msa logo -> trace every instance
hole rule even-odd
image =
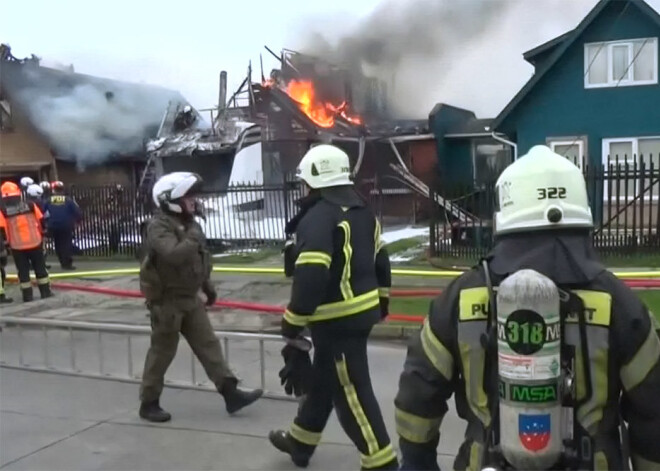
[[[512,401],[528,403],[540,403],[556,401],[558,397],[558,389],[556,384],[548,385],[543,385],[533,386],[512,384],[510,387],[511,399]]]
[[[537,188],[538,196],[537,200],[552,199],[566,199],[566,187],[548,187],[546,188]]]

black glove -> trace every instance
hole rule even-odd
[[[380,308],[381,314],[381,320],[384,320],[389,314],[389,297],[379,297]]]
[[[214,287],[209,283],[205,283],[203,287],[203,291],[207,298],[206,305],[208,306],[212,306],[215,302],[217,299],[217,293]]]
[[[296,247],[295,242],[291,239],[286,241],[283,251],[282,249],[284,260],[284,272],[286,277],[289,278],[293,276],[295,267],[296,255]]]
[[[296,397],[300,397],[306,394],[309,390],[312,372],[312,364],[309,353],[311,347],[311,343],[302,337],[292,341],[299,344],[297,345],[289,343],[283,348],[281,353],[284,359],[285,365],[279,372],[280,379],[287,395],[293,395]]]

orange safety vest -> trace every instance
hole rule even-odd
[[[2,208],[0,215],[0,227],[5,229],[9,246],[14,250],[30,250],[41,246],[43,239],[39,221],[43,216],[41,212],[37,206],[22,202],[16,206]]]

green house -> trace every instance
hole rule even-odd
[[[518,156],[522,155],[535,145],[544,144],[582,165],[586,162],[592,164],[608,163],[608,155],[628,163],[652,160],[656,166],[660,166],[660,85],[658,80],[660,15],[643,0],[601,0],[576,28],[523,54],[524,59],[535,67],[535,74],[495,119],[478,119],[473,112],[445,104],[437,104],[429,115],[429,125],[437,140],[439,182],[445,186],[457,184],[472,185],[475,191],[485,186],[484,182],[491,182]]]
[[[491,124],[494,130],[517,144],[517,155],[524,155],[533,145],[546,144],[557,152],[584,164],[598,165],[618,156],[620,162],[649,161],[652,154],[656,166],[660,152],[660,86],[658,79],[660,15],[643,0],[601,0],[575,29],[525,53],[523,57],[535,67],[535,74]]]

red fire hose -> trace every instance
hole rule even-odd
[[[76,284],[72,283],[53,282],[51,285],[55,289],[78,291],[114,296],[136,298],[143,298],[142,294],[136,290],[123,290]],[[272,314],[282,314],[284,311],[284,307],[257,303],[239,301],[223,300],[219,300],[214,303],[214,307],[237,309]],[[415,323],[423,323],[424,316],[412,316],[397,314],[392,314],[388,316],[388,320],[393,321],[401,321]]]
[[[57,289],[78,291],[122,297],[137,298],[143,297],[140,291],[134,290],[123,290],[93,286],[83,285],[73,283],[53,282],[52,287]],[[283,314],[284,308],[280,306],[270,305],[250,302],[226,300],[218,300],[214,303],[214,307],[235,309],[272,314]],[[440,294],[442,290],[426,290],[422,289],[414,290],[402,290],[398,289],[391,291],[391,297],[432,297]],[[631,279],[623,281],[626,285],[632,288],[660,288],[660,280],[654,280]],[[415,316],[400,314],[390,314],[387,318],[388,321],[398,321],[421,324],[424,320],[425,316]]]

